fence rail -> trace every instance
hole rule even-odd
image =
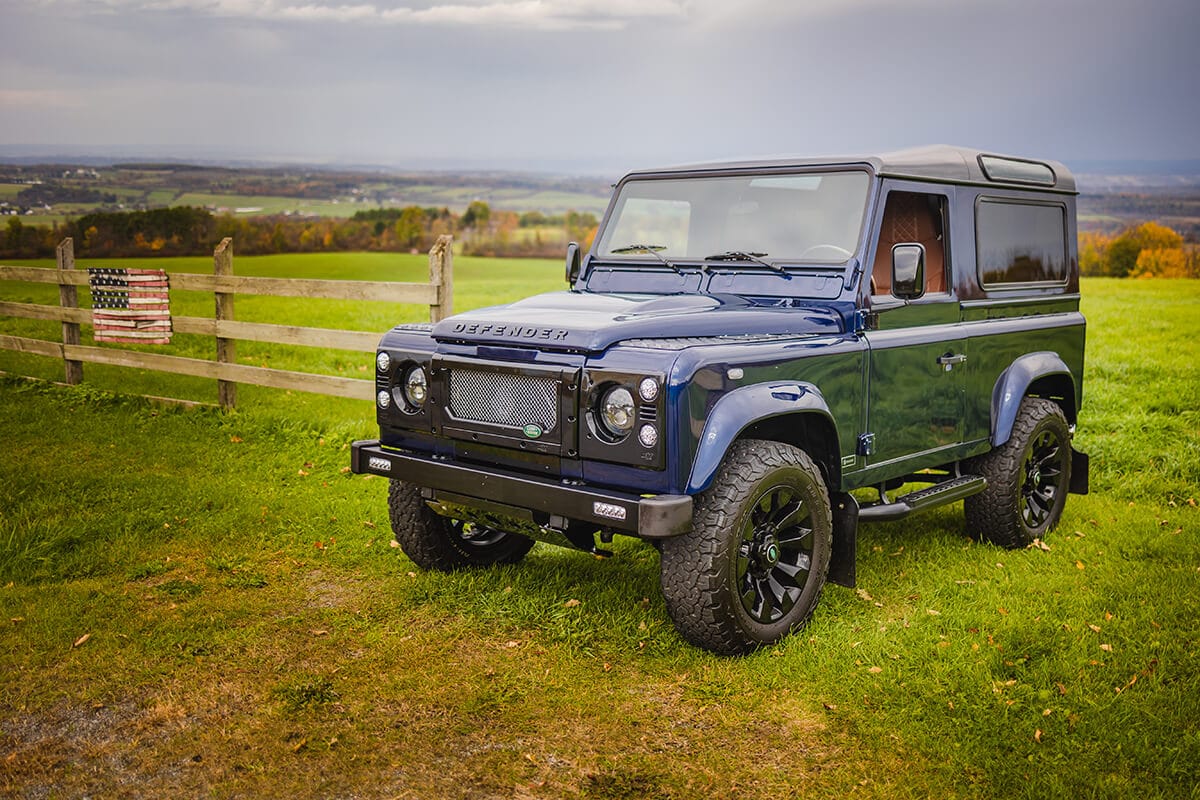
[[[441,236],[429,253],[430,281],[425,283],[274,278],[233,275],[232,240],[224,239],[214,252],[214,274],[172,273],[169,277],[170,289],[214,293],[215,317],[172,316],[174,332],[214,337],[216,358],[211,360],[81,344],[80,326],[92,323],[92,310],[78,307],[76,287],[88,285],[88,273],[74,268],[73,242],[69,238],[59,245],[56,269],[0,265],[0,280],[59,285],[60,306],[0,301],[0,316],[62,322],[62,342],[0,334],[0,349],[63,360],[67,384],[81,383],[84,362],[217,379],[219,403],[223,408],[235,408],[237,383],[368,400],[374,399],[374,381],[236,364],[236,341],[240,340],[374,353],[380,332],[370,332],[236,321],[233,300],[236,294],[387,302],[428,305],[432,323],[452,313],[452,266],[451,237]]]

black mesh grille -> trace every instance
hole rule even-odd
[[[534,423],[547,432],[553,429],[557,421],[557,382],[551,379],[504,373],[485,372],[466,369],[453,369],[450,373],[450,411],[456,419],[483,422],[521,428]]]

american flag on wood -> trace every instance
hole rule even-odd
[[[162,270],[111,268],[88,268],[89,284],[92,300],[94,335],[95,341],[148,344],[170,344],[172,332],[169,304],[169,284],[167,274]]]

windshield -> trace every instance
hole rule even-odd
[[[868,173],[861,171],[629,180],[622,185],[611,216],[599,240],[597,252],[600,257],[615,255],[653,260],[650,249],[669,260],[747,261],[843,263],[849,259],[857,246],[862,227],[870,180]]]

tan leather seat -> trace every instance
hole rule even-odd
[[[945,270],[945,250],[937,196],[906,192],[892,192],[888,195],[872,272],[871,287],[873,294],[879,295],[891,293],[891,255],[894,244],[918,243],[924,246],[926,254],[925,263],[926,294],[943,293],[947,290]]]

